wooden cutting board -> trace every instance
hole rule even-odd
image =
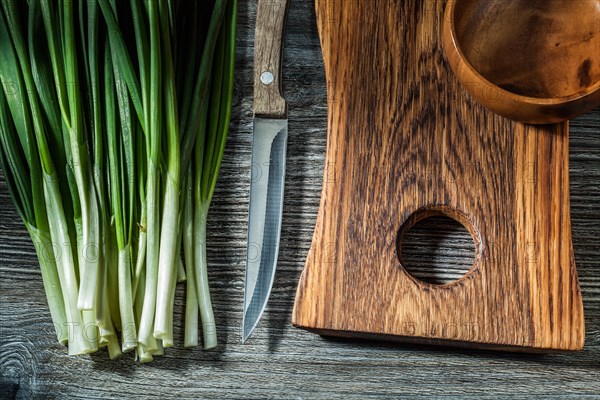
[[[582,349],[584,342],[584,323],[582,302],[572,248],[569,193],[568,144],[568,123],[540,126],[519,124],[495,115],[473,101],[452,74],[441,46],[444,0],[317,0],[316,6],[327,79],[329,108],[327,157],[321,204],[313,241],[297,291],[292,324],[325,335],[361,337],[485,348],[531,351]],[[420,219],[442,214],[463,223],[475,240],[475,262],[467,274],[457,281],[443,285],[427,284],[408,275],[398,256],[403,234]]]

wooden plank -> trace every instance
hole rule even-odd
[[[325,174],[336,178],[325,182],[313,242],[297,292],[292,324],[321,334],[384,339],[522,351],[577,350],[583,348],[584,334],[583,308],[571,241],[568,159],[568,122],[551,125],[526,125],[498,116],[474,101],[452,72],[442,47],[445,1],[416,2],[385,0],[369,3],[359,0],[317,0],[317,14],[326,71],[330,110]],[[443,215],[458,221],[470,232],[475,248],[474,262],[465,275],[443,286],[424,282],[407,273],[400,253],[406,233],[422,219]],[[339,15],[338,21],[332,21],[330,15]]]
[[[546,398],[584,396],[597,399],[600,388],[600,245],[600,110],[571,122],[571,190],[573,241],[586,315],[586,348],[579,354],[537,356],[360,341],[328,340],[292,327],[290,321],[294,292],[310,245],[319,203],[325,155],[327,117],[324,74],[312,2],[292,0],[285,43],[283,90],[289,104],[290,134],[281,255],[275,285],[265,316],[248,344],[240,345],[250,164],[253,76],[252,65],[255,1],[245,0],[241,1],[234,117],[222,172],[209,219],[208,245],[211,281],[220,341],[217,351],[182,350],[183,308],[181,288],[176,301],[176,347],[150,365],[135,365],[130,357],[111,363],[105,353],[82,357],[70,357],[55,341],[34,251],[8,197],[5,184],[0,182],[0,398],[113,398],[144,398],[353,399],[441,397],[502,398]]]

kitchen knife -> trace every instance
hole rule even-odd
[[[271,290],[275,275],[281,230],[281,226],[284,190],[287,140],[288,134],[287,105],[281,94],[281,63],[283,43],[283,36],[288,0],[258,0],[256,26],[254,72],[254,116],[250,199],[247,256],[244,292],[243,334],[242,341],[246,341],[258,323],[265,309]]]

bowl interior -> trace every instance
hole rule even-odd
[[[453,14],[455,33],[458,46],[466,59],[478,73],[495,85],[518,95],[544,99],[565,98],[588,91],[600,85],[600,0],[457,0]]]

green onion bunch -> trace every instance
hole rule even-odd
[[[207,276],[206,237],[207,216],[221,164],[231,116],[238,0],[0,0],[0,165],[15,206],[32,239],[38,257],[46,295],[59,343],[68,344],[69,354],[87,354],[106,346],[111,359],[133,350],[140,362],[148,362],[173,344],[173,309],[176,283],[186,282],[185,347],[197,346],[201,320],[204,348],[214,348],[218,344]]]

